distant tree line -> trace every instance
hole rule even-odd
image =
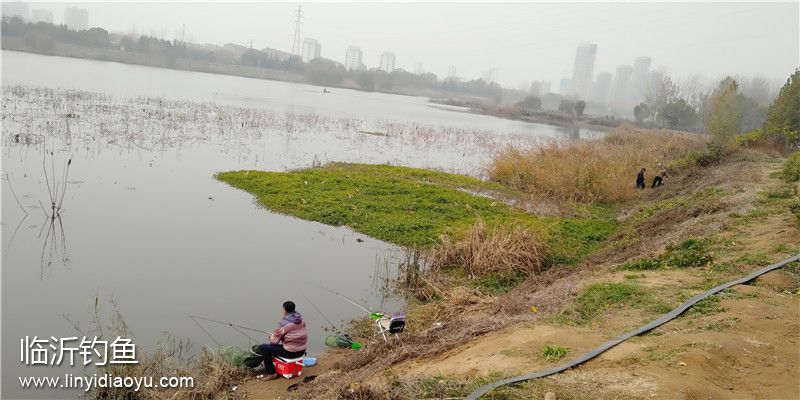
[[[723,131],[727,134],[734,135],[750,131],[761,126],[767,118],[767,110],[772,97],[767,80],[760,77],[749,79],[744,91],[739,81],[731,77],[727,77],[714,86],[705,88],[698,84],[696,80],[690,80],[683,85],[677,85],[665,72],[657,71],[651,74],[644,91],[644,101],[634,107],[633,114],[636,123],[642,126],[711,133]]]
[[[238,65],[303,74],[306,80],[313,84],[334,86],[343,84],[347,81],[364,90],[391,91],[396,88],[446,91],[490,98],[498,102],[502,99],[504,90],[499,84],[480,79],[465,81],[453,78],[441,80],[433,73],[413,74],[399,68],[389,73],[376,69],[346,70],[342,64],[328,59],[318,58],[305,63],[295,56],[276,56],[266,51],[251,48],[233,52],[224,47],[206,45],[202,46],[175,40],[168,40],[146,35],[137,36],[112,34],[101,28],[93,28],[86,30],[73,30],[65,26],[41,22],[36,23],[26,22],[17,17],[3,17],[2,22],[2,36],[21,38],[26,45],[38,50],[49,51],[59,44],[67,44],[141,54],[172,66],[180,59],[231,65]]]
[[[26,43],[32,46],[44,49],[52,48],[56,42],[72,44],[90,47],[103,48],[113,48],[108,32],[101,28],[95,28],[78,31],[69,29],[64,25],[56,25],[42,22],[36,23],[26,23],[20,17],[14,17],[3,17],[2,24],[0,29],[3,37],[22,37]]]
[[[646,126],[704,132],[710,135],[715,143],[720,146],[734,141],[742,145],[767,145],[779,150],[792,150],[800,146],[800,69],[797,69],[787,80],[774,100],[765,78],[737,79],[729,76],[718,82],[716,86],[706,90],[678,86],[664,73],[655,73],[645,93],[645,101],[634,108],[634,115],[637,123]]]

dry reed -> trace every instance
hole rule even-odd
[[[204,347],[197,352],[191,361],[187,361],[184,354],[190,345],[188,341],[178,340],[168,334],[149,351],[137,348],[137,363],[121,364],[108,364],[97,368],[97,374],[109,374],[113,377],[129,377],[142,378],[151,382],[154,387],[143,386],[137,391],[130,387],[95,387],[89,391],[87,398],[92,399],[119,400],[137,400],[141,399],[156,400],[233,400],[242,398],[241,392],[231,391],[232,387],[240,383],[248,375],[249,371],[231,365],[212,349]],[[99,292],[95,297],[94,305],[90,312],[91,322],[89,331],[82,331],[78,324],[66,319],[84,335],[109,338],[119,336],[125,338],[135,339],[119,309],[115,299],[109,300],[114,309],[107,316],[101,309]],[[160,388],[156,387],[161,377],[192,377],[192,387],[174,388]]]
[[[541,272],[545,265],[547,258],[546,248],[536,231],[531,229],[517,226],[507,227],[499,227],[491,231],[487,230],[483,221],[479,218],[468,234],[461,240],[454,242],[447,236],[442,237],[441,244],[430,251],[430,265],[432,269],[442,271],[463,268],[471,277],[485,276],[491,274],[528,276]]]
[[[528,150],[520,150],[510,146],[495,158],[488,172],[491,179],[523,191],[541,196],[570,201],[589,202],[613,202],[630,200],[637,195],[634,185],[635,177],[641,168],[647,168],[647,180],[657,172],[660,163],[669,168],[671,164],[690,153],[702,150],[707,142],[701,135],[670,131],[655,131],[639,129],[626,125],[609,132],[601,141],[571,142],[548,141]]]

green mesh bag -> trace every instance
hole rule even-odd
[[[325,344],[330,347],[337,347],[350,348],[353,344],[352,338],[348,335],[343,333],[339,333],[341,334],[327,336],[325,340]]]
[[[232,346],[225,346],[220,348],[219,353],[224,360],[230,364],[238,368],[246,367],[254,368],[260,365],[263,360],[263,356]]]

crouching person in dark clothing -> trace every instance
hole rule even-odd
[[[645,181],[645,175],[646,169],[644,168],[643,167],[637,175],[636,180],[636,185],[637,189],[645,189],[646,186]]]
[[[292,301],[288,301],[283,304],[283,315],[278,328],[270,335],[269,342],[254,347],[254,351],[259,354],[264,358],[265,373],[263,380],[271,380],[279,378],[271,361],[273,356],[291,359],[301,357],[306,353],[307,339],[307,333],[305,324],[300,314],[295,311],[295,305]]]

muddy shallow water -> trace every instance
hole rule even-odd
[[[165,332],[192,341],[193,349],[212,342],[187,316],[197,314],[270,331],[277,322],[281,301],[295,299],[310,328],[310,353],[323,351],[324,321],[303,299],[306,295],[334,322],[359,317],[361,311],[317,287],[322,285],[377,307],[384,302],[391,310],[400,300],[383,298],[380,278],[403,257],[400,249],[340,227],[332,227],[269,212],[256,204],[251,196],[213,179],[216,171],[252,169],[280,171],[331,161],[402,164],[479,175],[493,152],[509,144],[529,145],[540,137],[563,138],[585,137],[597,134],[452,111],[432,106],[426,99],[337,89],[323,96],[320,87],[3,51],[2,222],[2,294],[3,398],[74,397],[75,392],[38,392],[20,389],[17,377],[37,375],[60,376],[64,369],[23,366],[19,360],[20,337],[65,337],[77,335],[70,321],[88,327],[95,294],[99,293],[105,310],[111,309],[107,299],[114,298],[143,351],[151,347]],[[39,205],[49,203],[47,182],[55,177],[61,189],[66,181],[62,218],[50,225]],[[244,347],[250,340],[228,327],[205,326],[217,341]],[[67,178],[62,179],[65,163],[72,158]]]

